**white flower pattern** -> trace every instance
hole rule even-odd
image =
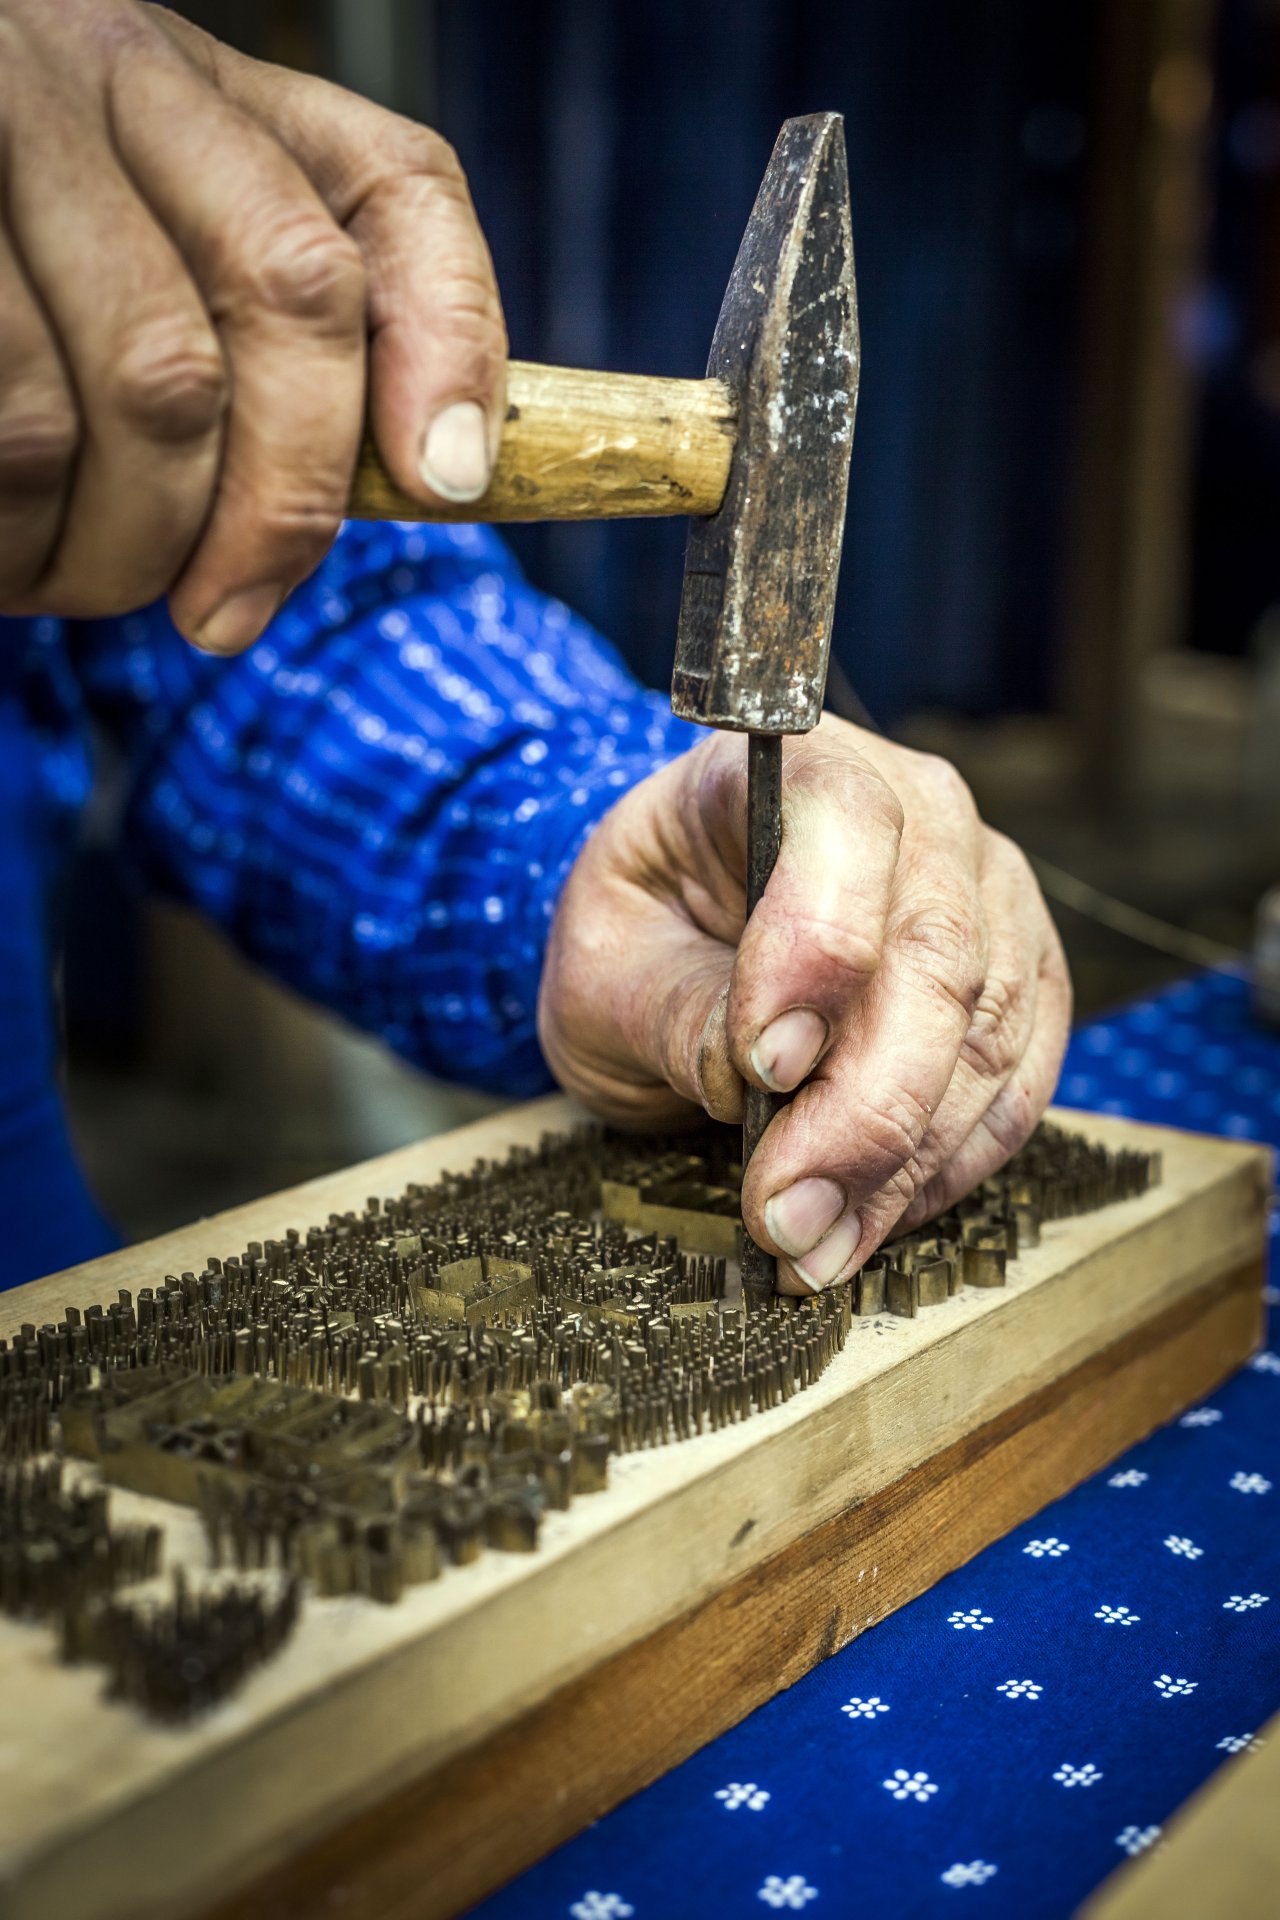
[[[1161,1673],[1152,1683],[1161,1696],[1166,1699],[1190,1694],[1195,1691],[1199,1683],[1182,1677],[1175,1678],[1166,1673]]]
[[[1077,1786],[1091,1786],[1103,1777],[1102,1772],[1091,1761],[1079,1767],[1069,1762],[1063,1762],[1053,1774],[1053,1779],[1066,1788],[1073,1788]]]
[[[931,1781],[927,1773],[918,1771],[911,1773],[900,1767],[894,1771],[893,1775],[882,1782],[883,1787],[890,1792],[895,1799],[901,1801],[912,1798],[921,1803],[926,1803],[938,1790],[937,1783]]]
[[[993,1617],[984,1613],[978,1607],[965,1610],[954,1610],[948,1616],[948,1624],[957,1631],[967,1629],[980,1632],[993,1623]]]
[[[629,1920],[635,1909],[614,1892],[602,1893],[591,1889],[569,1907],[574,1920]]]
[[[841,1706],[840,1711],[851,1719],[864,1718],[874,1720],[876,1716],[890,1711],[888,1703],[883,1701],[879,1695],[872,1695],[864,1699],[856,1695]]]
[[[1194,1543],[1188,1538],[1182,1536],[1170,1535],[1164,1541],[1163,1545],[1173,1553],[1193,1560],[1203,1556],[1204,1549]]]
[[[975,1860],[966,1864],[958,1863],[943,1871],[940,1877],[944,1884],[956,1888],[982,1885],[998,1871],[997,1865],[981,1860]]]
[[[1262,1351],[1253,1357],[1249,1363],[1250,1367],[1253,1371],[1274,1375],[1280,1375],[1280,1355],[1272,1351]]]
[[[1257,1592],[1253,1592],[1246,1596],[1232,1594],[1223,1604],[1224,1610],[1242,1613],[1256,1609],[1269,1602],[1270,1596]]]
[[[1094,1617],[1108,1624],[1131,1626],[1139,1623],[1141,1616],[1131,1611],[1127,1606],[1103,1604],[1095,1612]]]
[[[1244,1750],[1257,1751],[1265,1744],[1254,1733],[1245,1733],[1240,1735],[1226,1736],[1217,1743],[1217,1748],[1234,1755]]]
[[[716,1791],[714,1797],[722,1802],[727,1810],[731,1811],[743,1807],[753,1811],[761,1811],[770,1799],[770,1793],[753,1782],[743,1783],[734,1782]]]
[[[1116,1845],[1132,1858],[1151,1847],[1159,1837],[1162,1830],[1158,1824],[1140,1828],[1135,1825],[1128,1825],[1116,1837]]]
[[[1037,1539],[1031,1541],[1022,1549],[1023,1553],[1037,1559],[1045,1557],[1057,1558],[1069,1551],[1069,1544],[1053,1536]]]
[[[1011,1679],[997,1685],[996,1690],[1006,1695],[1009,1699],[1026,1698],[1034,1700],[1039,1698],[1043,1690],[1042,1685],[1029,1679]]]
[[[1232,1489],[1243,1494],[1261,1495],[1271,1491],[1272,1482],[1256,1471],[1237,1471],[1229,1481]]]
[[[800,1910],[818,1896],[818,1889],[809,1884],[802,1875],[794,1874],[784,1878],[775,1874],[769,1874],[758,1891],[757,1897],[775,1910]]]
[[[1215,1408],[1206,1407],[1191,1410],[1182,1417],[1178,1424],[1185,1428],[1204,1428],[1218,1423],[1223,1417],[1221,1411]]]
[[[1106,1484],[1114,1488],[1133,1488],[1143,1485],[1150,1476],[1144,1471],[1133,1469],[1125,1469],[1111,1476]]]

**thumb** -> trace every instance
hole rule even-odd
[[[681,1122],[696,1105],[725,1122],[741,1119],[742,1084],[728,1057],[726,1022],[732,949],[692,926],[643,889],[604,882],[592,872],[594,843],[590,841],[569,879],[553,923],[539,996],[538,1029],[543,1052],[559,1084],[608,1120],[628,1127]]]
[[[735,965],[728,1011],[729,1053],[739,1072],[752,1083],[777,1091],[791,1091],[804,1079],[845,1024],[878,968],[893,891],[903,819],[901,804],[882,777],[861,754],[835,749],[816,734],[787,749],[781,846],[776,866],[742,936]]]
[[[505,412],[506,334],[492,263],[457,155],[440,135],[322,79],[287,71],[237,53],[167,12],[162,24],[227,96],[267,127],[301,165],[338,223],[347,229],[361,250],[367,272],[370,367],[369,416],[380,454],[395,484],[418,499],[462,503],[478,500],[489,485]]]
[[[461,168],[451,149],[434,135],[414,127],[411,134],[432,144],[426,171],[404,170],[368,199],[349,225],[370,270],[370,418],[377,444],[391,476],[411,494],[462,504],[478,500],[490,485],[505,413],[506,334],[493,268]]]

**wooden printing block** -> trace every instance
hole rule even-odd
[[[249,1678],[230,1709],[160,1735],[133,1708],[104,1700],[93,1676],[58,1672],[37,1628],[0,1620],[0,1669],[13,1759],[0,1805],[0,1914],[21,1920],[321,1920],[340,1888],[346,1920],[426,1920],[459,1912],[1212,1389],[1254,1349],[1261,1329],[1269,1159],[1260,1149],[1094,1117],[1059,1116],[1108,1148],[1164,1153],[1164,1185],[1079,1218],[1047,1221],[998,1286],[971,1285],[908,1318],[861,1313],[817,1383],[748,1420],[628,1457],[603,1490],[546,1516],[539,1552],[483,1555],[405,1593],[397,1606],[309,1599],[289,1645]],[[4,1297],[0,1333],[56,1319],[66,1298],[100,1297],[202,1264],[208,1241],[239,1246],[362,1204],[364,1196],[465,1168],[577,1117],[568,1102],[540,1102],[235,1212]],[[121,1492],[116,1520],[162,1519],[169,1564],[203,1563],[199,1525],[159,1503]],[[484,1508],[462,1498],[449,1517],[445,1553],[465,1563],[477,1549]]]

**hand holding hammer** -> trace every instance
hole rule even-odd
[[[511,520],[681,513],[691,517],[672,693],[674,710],[686,717],[749,735],[746,913],[750,917],[774,869],[782,834],[782,736],[811,731],[821,717],[844,521],[858,379],[858,332],[847,170],[840,117],[823,113],[785,123],[756,200],[725,295],[703,382],[602,375],[513,363],[509,371],[507,413],[492,484],[480,500],[448,517]],[[366,439],[352,494],[351,512],[376,517],[439,518],[390,483],[371,439]],[[748,1306],[762,1304],[775,1292],[775,1256],[747,1239],[742,1284]],[[744,1097],[744,1164],[785,1095],[749,1083]]]

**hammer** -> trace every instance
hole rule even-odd
[[[844,129],[838,114],[817,114],[785,122],[753,207],[725,294],[703,381],[675,380],[509,363],[505,425],[491,486],[476,503],[427,509],[394,486],[366,437],[348,506],[355,517],[503,522],[684,514],[691,518],[672,687],[673,711],[694,721],[748,733],[747,917],[762,896],[781,844],[781,737],[809,731],[822,716],[860,364]],[[775,1260],[744,1236],[743,1293],[748,1310],[766,1305],[775,1290]],[[743,1166],[784,1098],[748,1086],[744,1106]]]

